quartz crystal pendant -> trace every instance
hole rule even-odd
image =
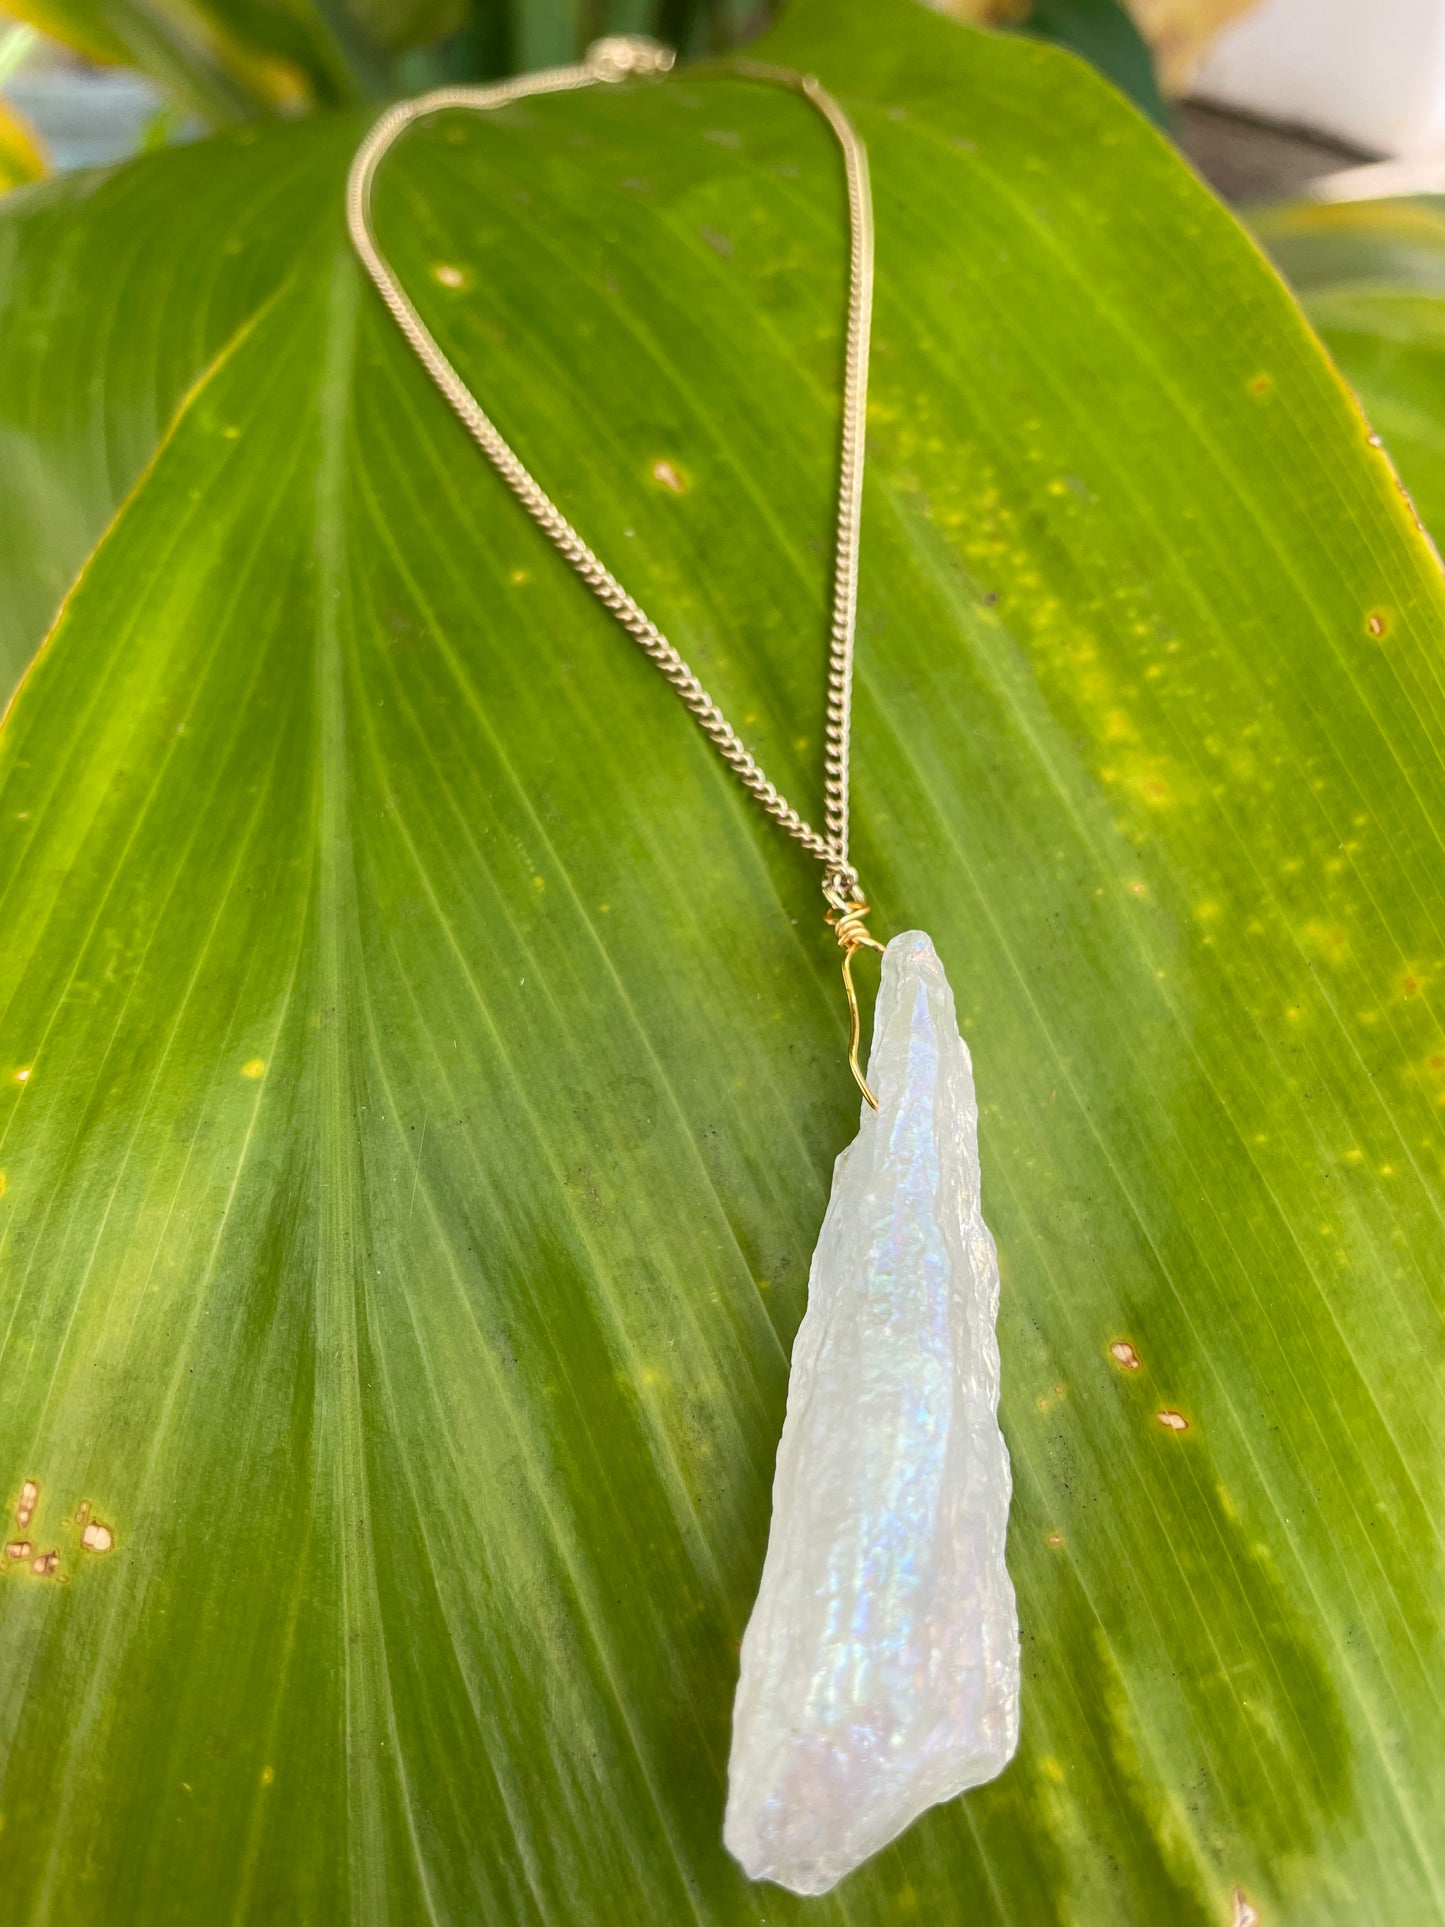
[[[859,1136],[839,1157],[791,1365],[787,1410],[776,1466],[770,1535],[759,1594],[741,1646],[724,1840],[749,1876],[818,1895],[902,1831],[922,1811],[1000,1773],[1018,1744],[1020,1673],[1016,1604],[1004,1557],[1012,1474],[996,1416],[999,1369],[995,1324],[1000,1283],[993,1241],[981,1215],[976,1105],[969,1052],[958,1034],[952,993],[929,937],[916,931],[893,938],[884,955],[868,1076],[880,1109],[863,1108]]]

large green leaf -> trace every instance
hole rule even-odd
[[[980,1078],[986,1203],[1003,1255],[1002,1352],[1026,1675],[1022,1753],[999,1782],[932,1814],[824,1902],[746,1886],[718,1842],[735,1651],[759,1572],[787,1362],[830,1168],[856,1114],[815,872],[743,799],[664,687],[487,473],[360,281],[338,219],[351,126],[320,120],[16,195],[4,205],[0,397],[9,445],[42,494],[34,565],[5,521],[16,653],[111,500],[127,489],[0,735],[3,926],[0,1485],[38,1484],[28,1557],[0,1572],[0,1809],[8,1916],[20,1922],[628,1922],[1427,1923],[1442,1907],[1442,1098],[1440,574],[1350,399],[1254,248],[1152,132],[1072,59],[873,0],[811,0],[772,44],[837,87],[871,142],[880,278],[857,721],[857,854],[887,930],[927,924],[952,970]],[[844,229],[835,154],[796,101],[734,82],[689,75],[419,129],[380,183],[381,230],[447,345],[564,506],[695,661],[790,794],[815,807]]]

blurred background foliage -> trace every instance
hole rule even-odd
[[[195,131],[247,121],[352,105],[456,81],[482,80],[569,62],[601,33],[649,32],[689,56],[718,53],[743,45],[766,28],[780,11],[778,0],[9,0],[10,33],[0,37],[0,79],[43,38],[97,69],[135,69],[154,87],[163,106],[141,141],[165,139],[182,127]],[[938,0],[937,10],[967,20],[1054,41],[1087,59],[1159,123],[1167,119],[1148,42],[1123,0]],[[1233,0],[1134,0],[1176,69],[1186,21],[1198,23],[1242,3]],[[0,103],[0,187],[32,178],[43,168],[41,145],[14,106]]]

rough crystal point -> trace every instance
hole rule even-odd
[[[746,1872],[805,1894],[820,1894],[902,1831],[920,1812],[1000,1773],[1017,1748],[1020,1674],[1016,1604],[1004,1557],[1012,1475],[996,1416],[999,1368],[995,1324],[1000,1282],[994,1244],[981,1216],[976,1104],[969,1054],[958,1033],[951,988],[928,936],[912,931],[886,946],[868,1076],[881,1108],[863,1108],[859,1136],[839,1157],[791,1365],[787,1411],[776,1466],[771,1529],[759,1594],[741,1646],[724,1840]]]

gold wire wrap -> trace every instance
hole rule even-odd
[[[850,1017],[849,1067],[862,1095],[873,1110],[878,1110],[878,1101],[867,1082],[859,1061],[861,1030],[860,1010],[852,975],[852,960],[858,948],[870,948],[881,955],[886,947],[866,927],[870,906],[856,885],[844,890],[838,882],[830,881],[823,890],[831,909],[824,916],[843,951],[842,973]]]

